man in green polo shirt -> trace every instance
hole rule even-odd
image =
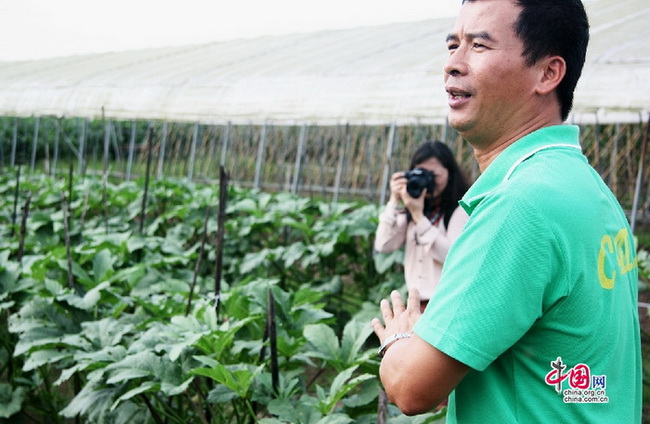
[[[381,344],[380,377],[390,399],[407,415],[429,411],[449,396],[448,423],[637,423],[641,422],[641,367],[637,299],[637,267],[632,232],[616,199],[582,154],[577,127],[563,125],[571,108],[574,89],[583,67],[588,39],[588,22],[581,0],[465,0],[454,28],[447,38],[449,55],[444,71],[450,109],[449,122],[473,146],[482,174],[460,202],[471,217],[448,255],[440,282],[424,314],[420,316],[418,291],[410,291],[406,307],[397,291],[380,304],[384,325],[377,318],[372,324]]]

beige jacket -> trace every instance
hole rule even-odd
[[[389,202],[379,216],[379,223],[375,238],[374,246],[376,251],[384,253],[391,252],[405,246],[404,262],[405,280],[408,288],[414,287],[418,288],[421,300],[429,300],[440,278],[443,264],[450,247],[459,235],[468,219],[468,214],[459,206],[453,213],[446,230],[442,219],[434,226],[427,220],[421,220],[416,226],[413,221],[407,224],[406,213]]]

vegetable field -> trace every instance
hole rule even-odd
[[[53,178],[39,174],[20,175],[18,170],[0,176],[0,420],[15,423],[376,423],[421,423],[437,421],[439,413],[407,418],[385,401],[377,376],[376,340],[368,323],[377,313],[377,302],[392,289],[404,286],[399,254],[378,256],[371,253],[378,206],[366,204],[320,202],[285,193],[273,194],[227,186],[227,175],[223,174],[221,187],[175,180],[115,182],[106,178],[68,174]]]

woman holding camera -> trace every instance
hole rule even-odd
[[[393,174],[390,181],[390,198],[385,208],[380,214],[374,245],[376,251],[384,253],[391,252],[405,245],[404,268],[407,288],[415,287],[419,289],[422,311],[431,297],[439,280],[443,264],[452,243],[457,238],[469,217],[458,203],[469,187],[448,146],[438,141],[427,141],[418,148],[412,158],[409,172],[398,172]]]

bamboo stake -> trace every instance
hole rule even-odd
[[[152,157],[151,151],[152,143],[152,135],[153,129],[150,125],[147,132],[147,158],[145,178],[145,183],[144,192],[141,211],[139,232],[143,235],[143,232],[145,217],[147,202],[149,184],[150,174],[151,161]]]
[[[211,422],[211,417],[215,415],[210,404],[205,402],[205,407],[207,410],[206,414],[199,410],[200,407],[197,404],[197,410],[203,419],[209,423]],[[202,389],[198,379],[194,379],[192,383],[194,386],[196,391],[199,396],[199,399],[206,399],[207,396]]]
[[[17,256],[18,262],[22,263],[22,259],[24,251],[24,245],[26,229],[26,223],[29,212],[29,210],[31,199],[31,193],[27,197],[23,210],[19,239],[19,244]]]
[[[110,122],[104,122],[104,135],[103,158],[103,171],[105,175],[108,171],[108,163],[109,155],[110,139],[111,133],[110,126]],[[105,121],[104,111],[104,107],[102,105],[102,121]]]
[[[198,399],[196,399],[188,394],[187,389],[184,393],[184,395],[187,400],[194,408],[199,418],[203,424],[209,424],[210,422],[208,418],[201,408],[201,405],[198,404]],[[198,381],[195,378],[194,382]]]
[[[65,194],[62,194],[62,208],[63,212],[64,234],[66,249],[67,264],[68,278],[68,285],[70,289],[74,289],[74,281],[72,269],[71,247],[69,230],[68,203],[67,205]]]
[[[221,283],[223,255],[223,248],[225,232],[224,223],[225,225],[225,214],[227,202],[227,195],[229,176],[225,171],[224,167],[220,166],[220,180],[219,201],[217,222],[218,226],[216,243],[215,274],[215,308],[218,321],[219,317]]]
[[[69,165],[68,186],[68,203],[71,204],[73,200],[73,164],[72,161]]]
[[[141,393],[139,396],[142,399],[152,416],[152,417],[157,424],[161,424],[165,423],[165,422],[157,411],[153,406],[149,400],[145,395]]]
[[[269,337],[269,333],[268,314],[267,315],[267,320],[264,329],[264,333],[262,339],[262,345],[264,345]],[[260,350],[257,363],[260,364],[264,363],[264,362],[266,358],[266,350],[263,346]],[[257,402],[253,402],[252,407],[256,414],[258,410],[258,404]]]
[[[262,339],[262,344],[266,343],[269,337],[269,333],[268,316],[267,317],[267,323],[266,321],[265,326],[264,333]],[[258,364],[260,364],[264,362],[266,358],[266,349],[262,348],[261,347],[258,359]]]
[[[277,348],[276,323],[275,320],[275,303],[273,293],[271,288],[268,289],[268,311],[267,322],[270,345],[271,372],[272,380],[272,387],[275,394],[278,395],[279,379],[279,370]]]
[[[186,309],[185,316],[189,315],[190,310],[194,291],[203,256],[204,255],[205,245],[207,237],[207,230],[211,207],[208,205],[205,211],[203,231],[198,257],[196,262],[195,267],[193,278],[190,288],[190,292],[188,298],[187,308]]]
[[[12,217],[12,223],[11,236],[13,237],[15,234],[15,229],[17,214],[17,206],[19,194],[21,168],[21,167],[19,164],[16,173],[16,184],[14,194],[14,203]]]
[[[388,398],[384,390],[381,387],[379,390],[378,403],[377,424],[387,424],[388,406],[389,403]]]

